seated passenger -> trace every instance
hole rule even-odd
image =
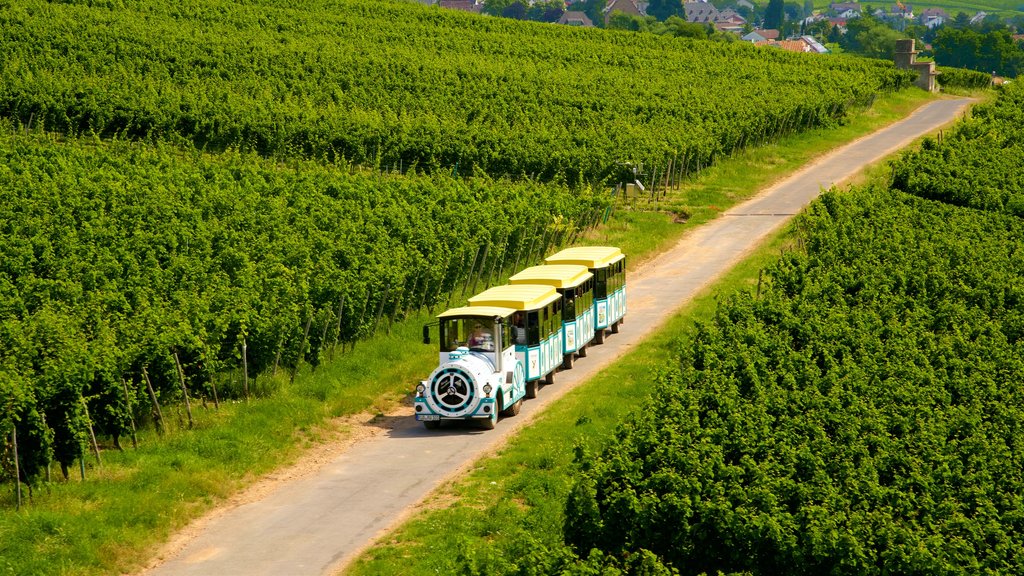
[[[494,351],[494,345],[493,336],[489,331],[485,330],[482,324],[476,323],[474,326],[473,331],[469,336],[467,344],[470,349],[475,349],[487,351]]]
[[[514,343],[518,345],[526,345],[526,331],[524,325],[522,312],[516,312],[512,318],[512,328]]]

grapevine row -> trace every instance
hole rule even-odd
[[[53,131],[130,139],[175,138],[209,151],[237,148],[276,158],[303,157],[382,167],[401,166],[425,170],[595,182],[619,176],[632,165],[665,166],[671,157],[688,174],[739,148],[805,128],[840,123],[851,106],[870,102],[876,93],[909,85],[909,76],[886,62],[840,56],[826,57],[762,50],[740,43],[726,44],[516,22],[409,4],[347,0],[303,0],[283,5],[264,1],[246,4],[189,0],[172,5],[154,0],[135,0],[115,9],[78,2],[17,1],[0,15],[0,116]]]
[[[658,373],[650,401],[621,425],[616,437],[598,456],[582,458],[582,471],[566,506],[565,540],[579,556],[613,565],[620,558],[635,558],[683,573],[812,574],[1015,574],[1024,571],[1024,479],[1024,414],[1024,221],[1011,206],[1018,193],[1016,175],[1003,172],[1004,166],[1024,164],[1020,143],[1021,91],[1011,87],[993,104],[943,138],[895,162],[896,181],[912,193],[875,187],[827,193],[799,219],[804,252],[788,254],[769,270],[756,290],[733,295],[678,353],[678,360]]]
[[[2,394],[4,437],[15,423],[21,439],[40,448],[20,451],[30,478],[44,468],[50,450],[64,467],[82,456],[91,419],[98,434],[116,439],[129,433],[130,417],[141,418],[149,411],[149,385],[158,398],[187,399],[183,385],[194,395],[214,399],[216,374],[245,365],[248,378],[308,361],[315,366],[333,344],[352,342],[417,309],[447,304],[471,287],[494,281],[503,270],[536,262],[553,246],[567,243],[602,215],[606,201],[585,188],[427,176],[350,173],[344,168],[299,161],[287,168],[248,154],[232,153],[212,157],[185,153],[169,145],[101,144],[67,141],[56,147],[48,136],[23,135],[7,127],[0,136],[0,252],[0,366],[16,385]],[[219,390],[220,396],[241,397],[246,390]]]

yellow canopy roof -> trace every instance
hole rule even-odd
[[[464,317],[484,317],[488,318],[499,317],[509,317],[517,311],[511,308],[494,306],[466,306],[457,308],[450,309],[438,315],[438,318]]]
[[[618,247],[586,246],[565,249],[545,259],[547,264],[573,264],[585,266],[590,269],[604,268],[626,257]]]
[[[512,284],[537,284],[548,285],[558,288],[571,288],[581,284],[593,276],[586,266],[571,264],[559,264],[555,265],[539,265],[528,268],[511,277],[509,281]]]
[[[493,287],[469,299],[470,307],[491,306],[510,308],[517,310],[533,310],[541,308],[561,297],[553,286],[533,284],[510,284]]]

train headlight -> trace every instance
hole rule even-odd
[[[417,397],[418,396],[423,396],[425,393],[426,389],[425,384],[421,382],[421,383],[417,385],[416,390]]]
[[[486,396],[490,396],[491,393],[493,389],[491,385],[488,383],[489,384],[485,384],[482,390]]]

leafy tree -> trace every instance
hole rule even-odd
[[[803,9],[797,2],[785,2],[783,8],[784,16],[784,20],[793,21],[798,21],[802,19]]]
[[[642,16],[627,14],[617,10],[614,10],[609,17],[607,25],[607,29],[626,30],[636,32],[642,32],[649,31],[657,21],[654,16]]]
[[[503,9],[501,13],[502,17],[520,20],[527,20],[527,7],[523,2],[516,0]]]
[[[814,22],[806,26],[804,30],[805,34],[813,36],[823,42],[828,40],[833,27],[829,21],[825,20],[819,20],[821,21]]]
[[[535,2],[527,11],[527,19],[534,21],[545,22],[557,22],[565,12],[565,5],[563,1],[557,0],[548,0],[541,2]]]
[[[484,0],[483,4],[482,13],[493,16],[502,16],[503,12],[516,0]]]
[[[647,14],[654,17],[660,21],[664,21],[673,16],[686,18],[682,0],[652,0],[648,6],[647,10]]]
[[[700,39],[708,39],[708,28],[702,24],[688,22],[678,16],[670,16],[667,20],[654,30],[655,33],[668,35],[676,37],[686,37]]]
[[[785,7],[784,0],[769,0],[767,7],[765,11],[763,29],[780,29],[784,21],[785,16],[784,9]]]
[[[901,33],[894,30],[874,17],[868,15],[848,21],[846,34],[840,39],[840,45],[846,51],[874,58],[892,60],[894,52],[896,40],[905,37]]]
[[[1014,42],[1007,29],[994,30],[987,33],[982,33],[970,28],[961,29],[948,27],[942,27],[933,41],[933,49],[936,62],[944,66],[964,68],[1007,76],[1016,76],[1024,70],[1024,51]]]
[[[861,48],[861,54],[869,57],[887,60],[893,60],[897,40],[904,38],[904,35],[897,31],[885,26],[880,26],[867,29],[859,33],[857,41]]]

